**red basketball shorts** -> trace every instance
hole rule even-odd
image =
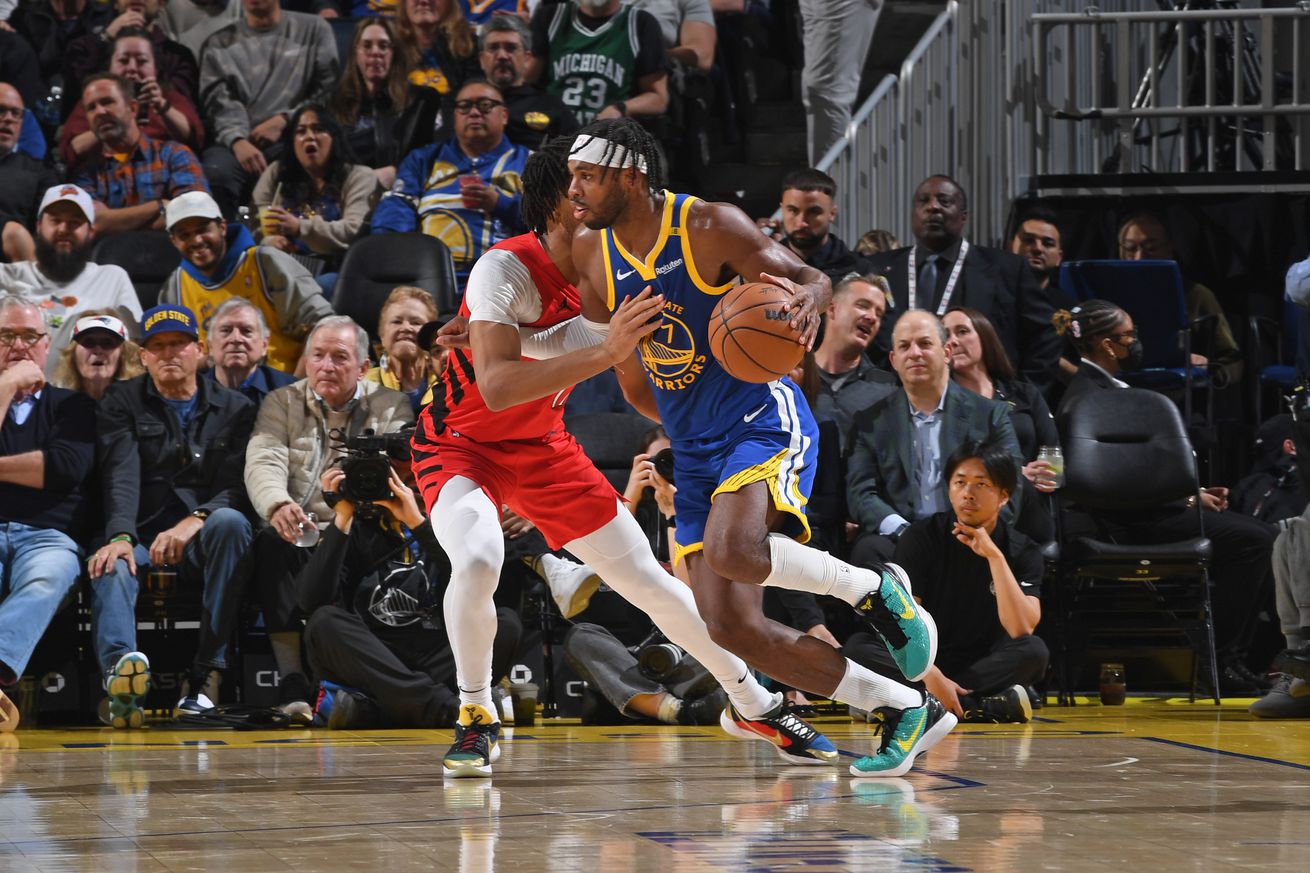
[[[599,529],[615,517],[620,499],[618,493],[569,433],[558,430],[538,439],[481,443],[446,430],[425,447],[436,454],[436,462],[417,479],[429,515],[443,485],[458,475],[477,483],[498,508],[504,505],[535,524],[553,550]]]

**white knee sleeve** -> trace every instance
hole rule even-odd
[[[463,703],[476,703],[493,711],[490,690],[492,650],[497,627],[497,618],[493,599],[504,558],[504,544],[498,509],[476,483],[464,477],[455,477],[444,485],[432,510],[431,521],[436,538],[451,561],[452,573],[443,604],[447,634],[455,657],[457,679]]]

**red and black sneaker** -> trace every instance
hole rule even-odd
[[[783,703],[756,719],[748,719],[736,711],[730,701],[720,717],[720,726],[731,735],[748,739],[761,739],[772,744],[782,759],[792,764],[811,765],[828,763],[838,758],[838,751],[830,741]]]

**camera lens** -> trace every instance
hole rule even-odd
[[[655,471],[664,479],[672,484],[674,480],[674,457],[672,448],[665,448],[652,457],[652,461]]]
[[[671,643],[666,642],[645,646],[638,652],[638,663],[640,674],[653,681],[660,681],[671,675],[678,667],[684,656],[683,649]]]

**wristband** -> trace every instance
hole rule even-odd
[[[113,537],[109,540],[110,543],[119,542],[126,542],[130,544],[134,544],[134,538],[128,534],[120,534]]]
[[[666,522],[666,526],[676,527],[676,515],[670,515],[665,517]]]
[[[164,103],[161,109],[158,110],[160,115],[166,115],[172,108],[171,102],[165,99]]]

